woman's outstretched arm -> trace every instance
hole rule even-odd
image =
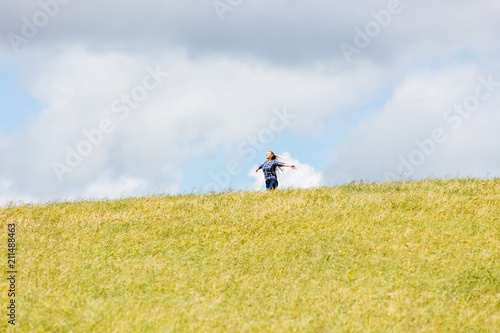
[[[259,167],[258,165],[258,169],[257,167],[256,171],[257,173],[259,169],[263,168],[264,164],[263,162]]]
[[[282,166],[287,167],[291,167],[292,169],[296,169],[296,166],[295,165],[291,165],[285,164]]]

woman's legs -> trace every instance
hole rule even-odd
[[[266,190],[272,190],[277,188],[278,184],[277,178],[273,178],[269,180],[267,180],[265,181],[266,185]]]

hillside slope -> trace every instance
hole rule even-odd
[[[135,198],[95,202],[56,203],[0,209],[5,250],[7,246],[7,223],[16,223],[17,265],[17,329],[26,332],[105,332],[271,331],[275,332],[304,331],[457,332],[500,331],[500,180],[451,179],[373,184],[359,183],[304,190],[279,190],[268,193],[233,193]],[[7,281],[2,278],[1,304],[7,304]],[[9,326],[5,317],[0,323],[2,331]]]

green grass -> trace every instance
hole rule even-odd
[[[0,209],[5,250],[8,220],[17,223],[18,266],[17,331],[30,332],[258,332],[262,331],[283,332],[499,332],[500,325],[500,180],[451,179],[372,184],[356,182],[341,186],[252,193],[232,193],[135,198],[96,202],[56,203]],[[1,304],[7,304],[7,282],[2,278]],[[0,330],[9,330],[5,314],[0,322]]]

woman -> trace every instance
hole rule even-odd
[[[295,165],[288,165],[282,162],[279,162],[279,157],[275,155],[273,151],[268,151],[266,154],[267,161],[262,164],[257,168],[256,173],[262,168],[264,173],[266,185],[266,190],[271,190],[277,188],[278,184],[276,173],[275,171],[277,166],[281,171],[283,167],[291,167],[292,169],[296,169]]]

